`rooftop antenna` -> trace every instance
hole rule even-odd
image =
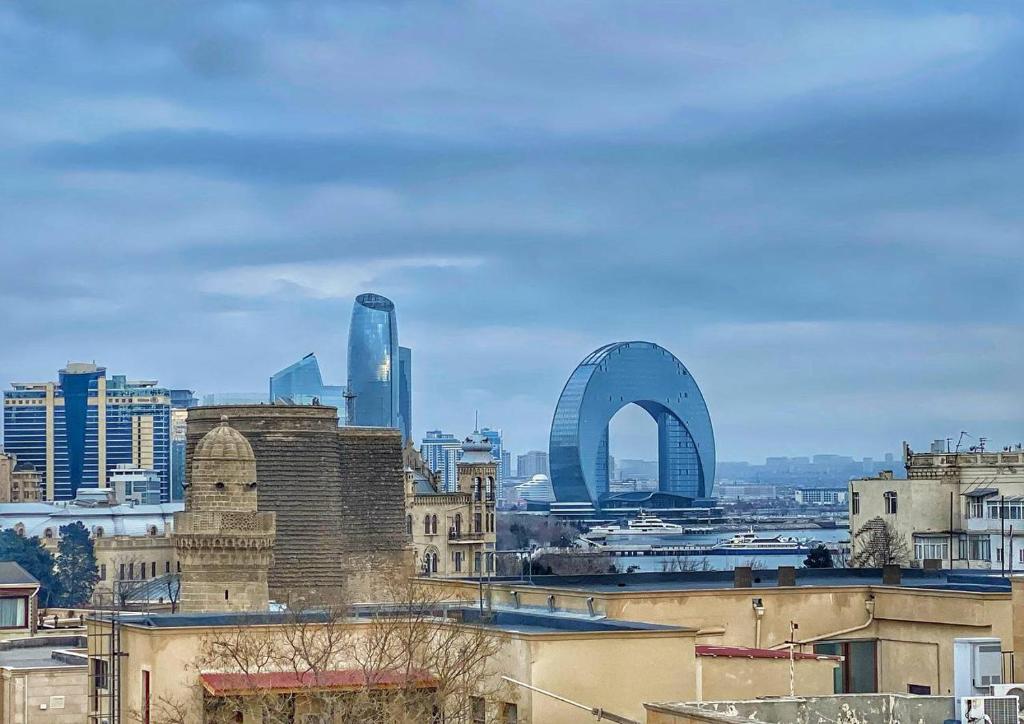
[[[960,450],[962,442],[965,436],[971,437],[966,431],[961,431],[955,450],[955,454],[958,454]]]

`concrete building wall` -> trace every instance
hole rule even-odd
[[[83,724],[87,719],[87,674],[85,666],[77,667],[15,669],[0,668],[0,724]]]
[[[733,657],[697,656],[697,673],[699,685],[696,699],[704,701],[728,700],[756,692],[758,697],[790,696],[790,662],[788,658],[778,659],[765,659]],[[794,661],[794,687],[797,696],[828,695],[834,692],[834,674],[838,661],[801,659]]]

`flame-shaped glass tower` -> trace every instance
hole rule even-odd
[[[374,292],[358,295],[354,303],[348,341],[348,383],[346,392],[348,417],[348,424],[358,426],[400,428],[405,439],[409,439],[411,434],[411,352],[399,347],[395,304],[389,299]]]

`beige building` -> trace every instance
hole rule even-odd
[[[0,451],[0,503],[22,503],[39,502],[41,493],[40,486],[42,481],[42,477],[31,464],[19,462],[14,454],[6,454]]]
[[[411,535],[416,554],[415,569],[420,575],[461,578],[494,573],[494,555],[496,536],[495,514],[497,465],[491,454],[491,443],[483,436],[475,432],[462,445],[463,455],[457,466],[458,490],[449,492],[443,489],[440,474],[431,471],[411,444],[404,451],[406,490],[407,532]]]
[[[882,473],[879,477],[850,481],[848,498],[852,547],[851,562],[872,565],[888,555],[895,563],[921,565],[928,559],[948,568],[978,568],[1004,571],[1024,571],[1024,450],[941,452],[944,446],[934,443],[932,452],[916,453],[904,442],[904,462],[908,478],[898,480],[890,473]]]

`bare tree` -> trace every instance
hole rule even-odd
[[[713,570],[710,560],[705,556],[701,557],[691,556],[676,556],[676,557],[665,559],[661,561],[661,568],[662,572],[684,572],[707,571]]]
[[[498,677],[494,662],[501,643],[487,627],[487,617],[472,607],[449,607],[430,588],[403,581],[393,584],[388,604],[352,608],[332,602],[309,603],[301,610],[289,611],[274,625],[247,625],[244,616],[237,626],[225,627],[206,638],[191,670],[233,674],[243,686],[215,697],[197,695],[196,689],[182,699],[157,701],[153,724],[183,724],[196,721],[235,722],[240,712],[266,724],[357,722],[376,724],[420,724],[438,721],[462,721],[469,709],[501,694],[504,700],[515,701],[515,694]],[[271,687],[268,675],[288,683],[286,695]]]
[[[113,571],[112,592],[114,607],[121,609],[128,609],[133,601],[137,601],[150,581],[144,578],[146,562],[130,553],[115,558],[112,562]]]
[[[555,553],[545,553],[538,556],[531,562],[534,574],[569,575],[580,575],[614,573],[619,572],[618,567],[606,554],[591,552],[580,549],[566,549]]]
[[[910,549],[905,537],[898,532],[891,523],[878,516],[867,521],[856,533],[853,540],[853,550],[850,560],[850,567],[878,568],[892,564],[907,566],[911,561]]]

